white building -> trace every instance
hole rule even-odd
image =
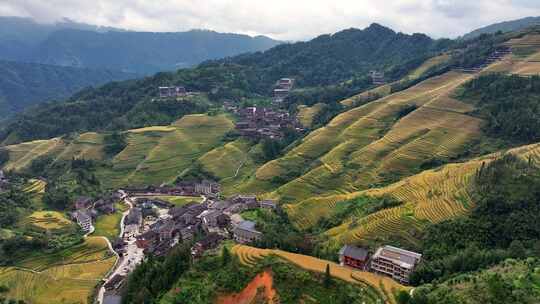
[[[391,246],[386,245],[377,249],[376,253],[372,256],[371,267],[371,271],[388,276],[401,283],[405,284],[409,284],[409,275],[420,261],[422,256],[421,254]]]

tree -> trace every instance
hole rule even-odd
[[[398,304],[409,304],[411,300],[411,297],[407,291],[401,290],[396,296],[396,300]]]
[[[1,148],[0,151],[0,167],[9,161],[9,151],[7,149],[3,148]]]
[[[332,282],[332,280],[330,270],[330,265],[328,264],[327,263],[326,267],[324,279],[324,284],[325,288],[329,288]]]
[[[222,266],[225,266],[229,264],[231,260],[231,255],[229,250],[227,246],[223,246],[221,258]]]
[[[511,256],[515,258],[524,258],[526,255],[526,250],[522,242],[518,240],[515,240],[511,242],[508,249],[510,253]]]

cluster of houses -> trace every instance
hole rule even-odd
[[[174,185],[162,185],[158,187],[153,186],[149,186],[141,188],[125,188],[124,190],[134,196],[162,195],[179,196],[198,196],[203,195],[209,198],[213,198],[217,197],[220,191],[220,187],[219,183],[207,180],[200,181],[182,181]]]
[[[275,103],[282,103],[289,94],[292,89],[294,85],[294,80],[290,78],[282,78],[277,81],[275,86],[273,90],[273,94],[272,101]]]
[[[374,85],[383,85],[386,83],[385,79],[385,75],[383,71],[379,71],[373,70],[369,72],[369,76],[371,77],[372,83]]]
[[[489,65],[502,59],[506,56],[512,53],[512,51],[510,47],[506,46],[499,46],[483,61],[471,67],[457,67],[456,70],[461,72],[470,73],[475,73],[479,72],[483,69]]]
[[[193,95],[195,95],[199,94],[198,92],[194,92],[188,91],[185,87],[181,86],[160,86],[162,87],[158,87],[159,94],[159,98],[163,99],[172,98],[181,98]]]
[[[183,97],[187,95],[187,90],[182,86],[172,86],[170,87],[164,86],[158,88],[159,92],[159,97],[162,98],[168,98]]]
[[[238,115],[239,119],[234,128],[241,134],[239,135],[255,140],[263,138],[276,139],[282,139],[284,136],[284,130],[289,128],[301,132],[303,130],[297,118],[291,115],[287,111],[262,107],[247,107],[245,108],[233,110],[234,113]]]
[[[163,256],[178,243],[197,241],[192,248],[193,257],[199,257],[207,250],[215,248],[225,239],[233,239],[240,243],[249,243],[257,241],[262,237],[262,233],[256,230],[254,222],[244,220],[240,215],[241,212],[258,208],[275,209],[276,205],[273,201],[267,200],[260,201],[253,195],[237,195],[226,200],[208,199],[202,202],[193,202],[180,206],[175,206],[167,202],[154,198],[137,197],[134,206],[124,220],[124,240],[116,241],[113,247],[121,255],[124,251],[125,240],[135,236],[137,246],[144,250],[144,254],[151,254],[155,256]]]
[[[99,215],[105,215],[114,213],[116,210],[114,205],[121,197],[120,193],[115,193],[110,196],[98,199],[93,199],[89,197],[82,196],[77,198],[74,203],[75,210],[72,212],[70,212],[70,216],[81,228],[85,232],[89,232],[93,230],[93,223]]]
[[[366,271],[369,271],[390,277],[403,284],[409,284],[409,276],[421,260],[422,255],[418,253],[387,245],[378,248],[372,256],[367,249],[349,245],[344,245],[339,252],[339,257],[340,265],[351,267]]]

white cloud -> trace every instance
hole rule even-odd
[[[364,28],[374,21],[404,32],[423,32],[435,37],[456,37],[476,28],[496,22],[530,16],[540,16],[540,6],[537,0],[349,0],[277,0],[270,1],[256,0],[96,0],[89,1],[69,0],[3,0],[0,4],[0,15],[15,15],[32,17],[41,22],[52,22],[66,17],[80,22],[145,31],[181,31],[196,28],[210,29],[222,32],[232,32],[267,35],[278,39],[293,40],[307,39],[320,34],[335,32],[345,28],[355,27]]]

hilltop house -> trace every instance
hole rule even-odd
[[[255,229],[255,222],[249,221],[242,221],[233,228],[233,232],[235,241],[242,244],[251,243],[258,240],[262,237],[262,233]]]
[[[372,80],[372,84],[377,85],[381,85],[385,84],[385,74],[383,73],[385,72],[372,70],[372,71],[369,72],[369,74]]]
[[[88,232],[92,230],[93,228],[92,221],[92,217],[90,213],[86,210],[78,210],[74,212],[73,211],[72,216],[77,222],[83,231]]]
[[[179,86],[172,86],[170,87],[159,87],[159,94],[160,98],[180,97],[186,96],[187,94],[185,87]]]
[[[284,100],[289,94],[294,84],[294,80],[289,78],[280,78],[282,79],[278,80],[273,91],[273,96],[272,101],[275,103],[280,103],[284,101]]]
[[[364,249],[355,246],[345,245],[340,249],[339,254],[339,261],[341,266],[347,266],[363,270],[367,268],[369,257],[368,251]]]
[[[370,267],[372,271],[381,274],[392,277],[395,280],[405,284],[409,284],[409,276],[421,259],[422,255],[414,252],[387,245],[377,249],[377,250],[373,256]]]
[[[277,205],[274,201],[270,200],[262,200],[260,203],[260,208],[266,209],[270,209],[273,210],[277,209]]]

